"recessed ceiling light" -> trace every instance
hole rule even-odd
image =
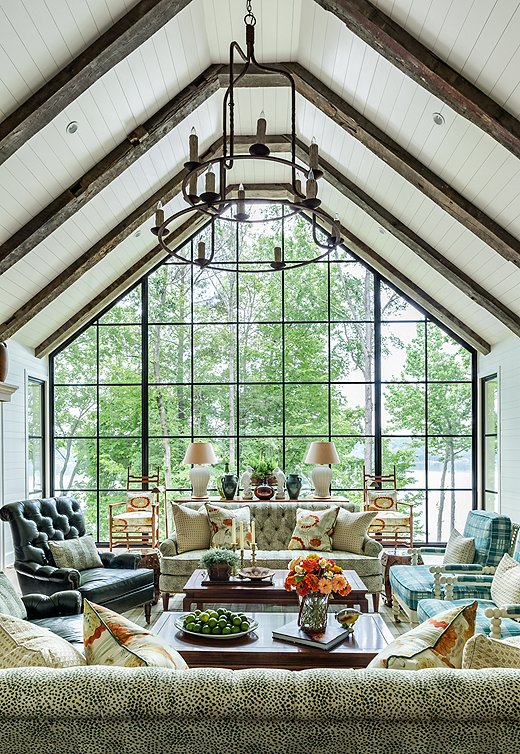
[[[71,121],[67,126],[65,131],[69,134],[73,134],[77,132],[78,128],[78,123],[75,121]]]
[[[385,232],[386,232],[384,228],[380,226],[378,229],[380,234],[385,234]]]
[[[141,234],[141,230],[136,230],[134,234],[134,235],[137,239]]]
[[[445,121],[445,120],[444,116],[440,113],[438,112],[434,112],[432,118],[433,116],[433,121],[436,125],[440,126],[444,125]]]

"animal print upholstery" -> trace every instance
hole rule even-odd
[[[429,752],[454,752],[454,744],[458,754],[516,754],[520,749],[520,695],[511,692],[520,685],[520,671],[507,669],[473,671],[438,669],[415,672],[383,670],[311,670],[307,671],[198,669],[179,671],[156,668],[110,668],[93,666],[58,670],[35,668],[0,671],[0,751],[12,754],[31,754],[40,750],[56,754],[144,754],[183,754],[194,752],[257,754],[346,754],[425,754]]]

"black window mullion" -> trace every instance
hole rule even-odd
[[[374,274],[374,353],[374,430],[375,434],[374,441],[374,462],[375,474],[382,474],[382,398],[381,375],[381,283],[379,274]]]
[[[142,458],[142,474],[147,475],[150,473],[149,468],[149,397],[148,393],[149,367],[149,337],[148,314],[148,277],[145,277],[142,282],[141,293],[141,336],[142,340],[141,345],[142,360],[141,369],[141,400],[142,444],[141,448]]]

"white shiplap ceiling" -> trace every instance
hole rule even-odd
[[[296,60],[379,128],[514,236],[520,238],[520,161],[482,131],[402,73],[312,0],[257,0],[252,4],[258,20],[257,57],[266,61]],[[0,166],[0,245],[89,170],[211,64],[228,61],[230,39],[243,40],[244,0],[193,0],[184,10],[90,87]],[[207,101],[0,278],[0,319],[5,321],[183,167],[189,130],[195,124],[203,150],[220,136],[222,125],[222,90]],[[297,132],[307,145],[316,136],[323,157],[397,218],[520,316],[520,272],[310,103],[298,95]],[[374,4],[517,117],[520,112],[520,37],[514,33],[520,19],[520,3],[515,0],[374,0]],[[126,0],[70,0],[0,0],[0,119],[9,114],[137,3]],[[493,345],[509,331],[496,319],[446,280],[389,233],[381,234],[376,222],[323,181],[319,194],[328,210],[339,215],[341,223]],[[151,217],[138,237],[133,234],[22,328],[15,337],[34,348],[154,246]],[[236,132],[252,133],[259,111],[265,110],[271,134],[287,132],[289,125],[288,89],[243,89],[237,92]],[[276,171],[264,166],[236,178],[255,183],[276,180]],[[433,125],[432,112],[441,112],[446,120],[443,128]],[[71,137],[64,129],[71,120],[78,121],[79,131]],[[172,210],[182,205],[176,201],[169,203]]]

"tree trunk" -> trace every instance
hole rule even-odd
[[[440,487],[441,488],[437,520],[437,524],[436,541],[441,541],[442,535],[442,525],[445,502],[445,483],[449,460],[448,448],[446,448],[446,452],[443,461],[443,468],[441,476]]]
[[[171,462],[171,448],[169,439],[167,435],[169,434],[166,410],[162,387],[158,385],[156,387],[156,400],[159,412],[160,423],[163,437],[161,439],[163,449],[165,472],[165,485],[168,490],[172,485]],[[161,326],[157,324],[154,328],[154,346],[152,351],[153,357],[153,370],[155,382],[159,383],[161,378],[160,367],[160,360]]]
[[[455,490],[453,489],[455,486],[455,454],[453,440],[451,440],[449,444],[450,462],[451,488],[452,488],[451,493],[450,520],[450,532],[455,528]]]

